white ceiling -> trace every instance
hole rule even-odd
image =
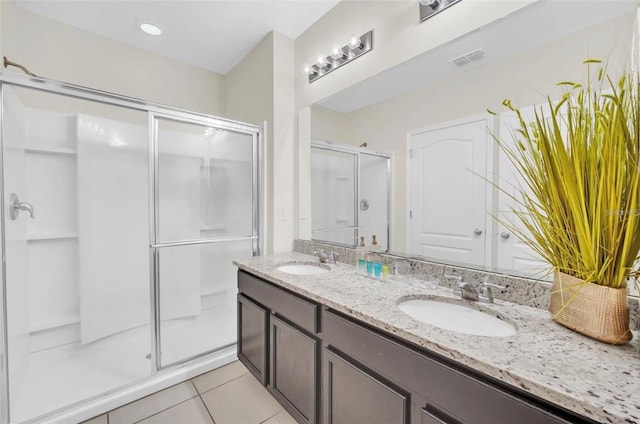
[[[318,102],[319,106],[339,112],[348,113],[408,93],[487,63],[545,43],[623,14],[632,13],[636,8],[636,0],[540,0],[508,16],[435,49],[431,50],[408,61],[389,69]],[[460,68],[449,62],[452,59],[468,53],[481,47],[486,53],[485,57],[479,61]]]
[[[183,0],[15,0],[18,7],[54,20],[159,54],[223,74],[227,73],[247,55],[269,32],[273,30],[293,39],[297,37],[340,1],[338,0]],[[139,26],[141,22],[151,22],[163,29],[163,35],[156,37],[150,36],[140,31]]]

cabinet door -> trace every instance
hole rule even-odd
[[[272,315],[271,320],[271,389],[274,394],[294,417],[300,422],[312,424],[317,423],[317,399],[319,382],[318,377],[318,359],[319,345],[316,339],[305,334],[295,327]]]
[[[409,414],[410,400],[409,395],[365,369],[337,355],[329,349],[324,349],[324,356],[324,420],[324,424],[409,424]]]
[[[263,385],[267,385],[268,343],[268,311],[259,305],[243,295],[238,294],[238,358]]]
[[[459,422],[451,418],[445,419],[443,414],[436,415],[428,409],[428,404],[426,409],[422,409],[421,414],[421,424],[456,424]]]

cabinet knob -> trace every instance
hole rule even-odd
[[[477,236],[479,236],[483,234],[483,230],[479,228],[476,228],[474,231],[474,235]]]
[[[509,232],[503,231],[500,235],[501,238],[505,240],[509,238],[510,237],[510,233]]]

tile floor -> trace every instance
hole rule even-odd
[[[82,424],[131,424],[136,423],[153,424],[296,424],[295,420],[287,413],[257,381],[240,362],[237,361],[217,369],[143,398],[85,422]]]

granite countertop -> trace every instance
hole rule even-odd
[[[355,267],[341,263],[328,264],[332,272],[309,276],[290,275],[276,270],[279,265],[291,262],[319,263],[316,257],[299,253],[286,253],[234,261],[235,266],[401,338],[418,345],[582,415],[603,423],[640,423],[640,358],[637,353],[638,334],[634,334],[634,342],[621,346],[612,346],[586,338],[553,322],[547,311],[498,300],[493,304],[482,304],[455,298],[449,289],[424,287],[397,281],[379,281],[357,274]],[[397,305],[400,301],[413,298],[429,298],[435,296],[446,298],[464,305],[489,312],[514,324],[517,329],[516,335],[502,338],[467,335],[440,329],[416,320],[399,310]]]

